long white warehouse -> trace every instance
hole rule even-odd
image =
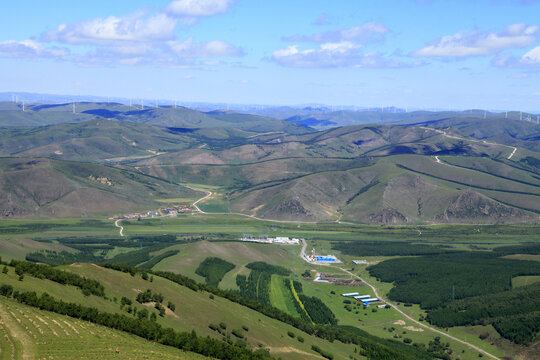
[[[366,303],[378,301],[380,300],[377,298],[370,298],[362,300],[362,302]]]
[[[354,292],[352,293],[345,293],[340,295],[344,297],[349,297],[359,295],[359,293],[358,292]]]
[[[359,296],[354,296],[355,299],[360,300],[365,299],[369,299],[370,297],[370,295],[363,295]]]

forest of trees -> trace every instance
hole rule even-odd
[[[275,265],[273,265],[263,262],[253,262],[246,265],[246,268],[250,269],[254,271],[259,271],[284,276],[288,276],[291,272],[291,271],[283,267]]]
[[[217,287],[227,272],[228,272],[235,268],[235,265],[229,262],[219,258],[215,257],[208,257],[200,263],[195,273],[205,278],[206,284],[210,286]]]
[[[361,256],[393,256],[397,255],[404,256],[439,254],[450,251],[447,247],[439,245],[435,246],[436,245],[415,244],[408,242],[384,241],[341,241],[339,242],[332,242],[331,245],[333,250],[337,250],[346,255]]]
[[[84,295],[94,295],[104,297],[104,286],[99,282],[95,280],[86,278],[76,274],[56,269],[51,266],[22,261],[12,260],[9,265],[15,267],[15,273],[20,276],[26,274],[28,274],[34,277],[42,279],[46,279],[65,285],[71,285],[80,288]]]
[[[106,261],[114,263],[122,263],[132,265],[140,265],[146,268],[150,268],[165,258],[177,254],[179,250],[171,250],[152,258],[151,252],[155,252],[175,244],[190,242],[186,240],[177,240],[176,236],[172,235],[149,235],[147,236],[121,237],[64,237],[56,238],[54,241],[76,250],[72,252],[64,251],[59,252],[47,250],[28,253],[25,259],[29,261],[47,264],[54,266],[69,264],[77,262],[89,262],[98,264]],[[134,249],[131,251],[118,254],[111,259],[105,259],[108,252],[118,247]],[[37,241],[44,242],[51,242],[51,239],[39,239],[38,237]]]
[[[417,303],[424,309],[434,309],[455,299],[460,299],[468,297],[499,292],[511,289],[511,279],[516,276],[527,275],[540,275],[540,262],[499,258],[494,253],[476,252],[456,252],[451,254],[428,255],[414,258],[399,258],[387,260],[367,268],[371,275],[384,282],[392,282],[396,285],[387,293],[391,300],[403,302]]]
[[[288,276],[291,271],[283,267],[269,264],[262,262],[253,262],[246,265],[247,269],[251,269],[249,276],[241,275],[237,275],[236,279],[236,283],[239,288],[239,295],[242,297],[258,301],[266,305],[270,305],[270,294],[271,278],[273,274],[284,276]]]
[[[447,327],[469,325],[478,325],[493,324],[501,336],[519,344],[528,344],[534,340],[536,333],[540,331],[540,283],[497,293],[477,296],[451,302],[442,307],[430,311],[427,317],[429,322],[440,327]]]

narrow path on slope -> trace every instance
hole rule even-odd
[[[427,130],[431,130],[441,134],[444,136],[449,138],[461,140],[474,142],[481,143],[488,145],[491,145],[500,146],[512,149],[512,153],[506,158],[510,160],[513,157],[517,150],[517,148],[512,146],[496,143],[488,142],[485,140],[478,140],[470,138],[465,138],[457,136],[449,135],[444,131],[443,130],[427,127],[423,127],[419,127]],[[444,163],[438,160],[438,157],[436,157],[438,163]]]
[[[183,185],[183,186],[195,191],[201,191],[206,193],[206,195],[202,197],[195,201],[192,205],[195,209],[197,211],[203,214],[208,214],[199,208],[197,204],[200,202],[205,200],[212,196],[214,194],[210,191],[206,190],[190,186],[191,185]]]
[[[372,285],[359,276],[341,267],[337,266],[331,266],[327,264],[317,264],[325,266],[333,267],[342,271],[358,279],[364,283],[368,286],[373,290],[375,296],[380,300],[385,302],[407,319],[417,325],[451,339],[467,346],[493,359],[499,359],[499,358],[484,350],[472,344],[425,324],[413,318],[397,307],[396,305],[380,296],[378,292],[376,287]],[[305,256],[305,250],[307,246],[307,242],[303,239],[302,240],[303,244],[300,256],[304,261],[309,262]]]
[[[124,237],[123,231],[124,229],[124,227],[120,225],[121,219],[119,219],[115,221],[115,226],[119,228],[119,232],[120,236]]]
[[[517,149],[516,147],[512,148],[514,149],[510,155],[509,155],[507,159],[511,159],[517,150]]]

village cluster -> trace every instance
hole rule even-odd
[[[108,219],[110,220],[114,220],[133,219],[154,217],[165,216],[176,216],[181,213],[191,213],[192,209],[185,205],[176,205],[171,207],[161,207],[157,210],[139,213],[130,213],[122,215],[114,216],[109,216]]]

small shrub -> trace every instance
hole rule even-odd
[[[480,333],[479,338],[482,340],[484,340],[489,337],[489,333],[486,332],[481,334]]]
[[[288,330],[287,334],[289,337],[294,338],[295,338],[295,334],[293,332],[289,331]]]
[[[244,331],[249,331],[249,328],[247,326],[243,325],[242,328]]]
[[[227,325],[223,322],[220,322],[219,327],[220,325],[220,328],[224,330],[227,329]]]
[[[238,329],[233,329],[232,332],[233,335],[239,338],[244,338],[244,335],[242,331]]]
[[[304,343],[305,340],[304,339],[302,336],[298,336],[297,339],[300,343]]]
[[[407,344],[411,344],[412,343],[412,339],[408,338],[404,338],[403,341],[403,342]]]

